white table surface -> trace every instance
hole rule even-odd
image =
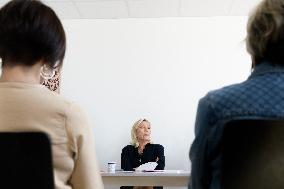
[[[166,170],[162,172],[122,172],[110,173],[102,172],[101,175],[105,186],[187,186],[188,184],[188,180],[190,173],[189,171],[171,170]]]

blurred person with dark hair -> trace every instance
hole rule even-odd
[[[51,91],[41,84],[42,80],[47,80],[54,77],[55,70],[60,70],[62,66],[66,47],[66,43],[65,32],[61,23],[55,12],[51,8],[36,0],[12,0],[0,9],[0,55],[2,62],[2,73],[0,79],[0,130],[3,132],[42,131],[49,135],[52,145],[55,186],[56,189],[102,189],[103,187],[96,157],[92,128],[89,122],[86,114],[79,106],[56,93]]]

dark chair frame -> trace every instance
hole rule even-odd
[[[256,120],[248,119],[246,120],[234,120],[229,122],[225,125],[221,144],[222,152],[221,183],[223,189],[284,189],[284,120],[270,120],[272,119],[264,120]]]
[[[51,144],[49,138],[46,134],[39,132],[0,132],[0,188],[7,189],[18,189],[22,188],[33,189],[54,189],[54,182],[52,161],[52,157]]]

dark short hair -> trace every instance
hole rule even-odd
[[[56,14],[52,9],[41,2],[36,0],[12,0],[0,9],[0,56],[2,59],[3,65],[11,66],[20,65],[31,66],[35,64],[36,62],[41,60],[45,62],[49,67],[54,68],[58,66],[61,66],[65,55],[66,43],[65,31],[59,19]]]
[[[268,61],[274,64],[279,64],[284,66],[284,4],[284,0],[263,0],[255,9],[250,16],[248,21],[247,28],[247,36],[246,41],[247,45],[247,49],[251,56],[255,65],[263,61]]]

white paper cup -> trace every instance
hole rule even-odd
[[[108,170],[107,168],[108,173],[115,173],[116,163],[117,162],[108,162],[108,168],[107,166]]]

